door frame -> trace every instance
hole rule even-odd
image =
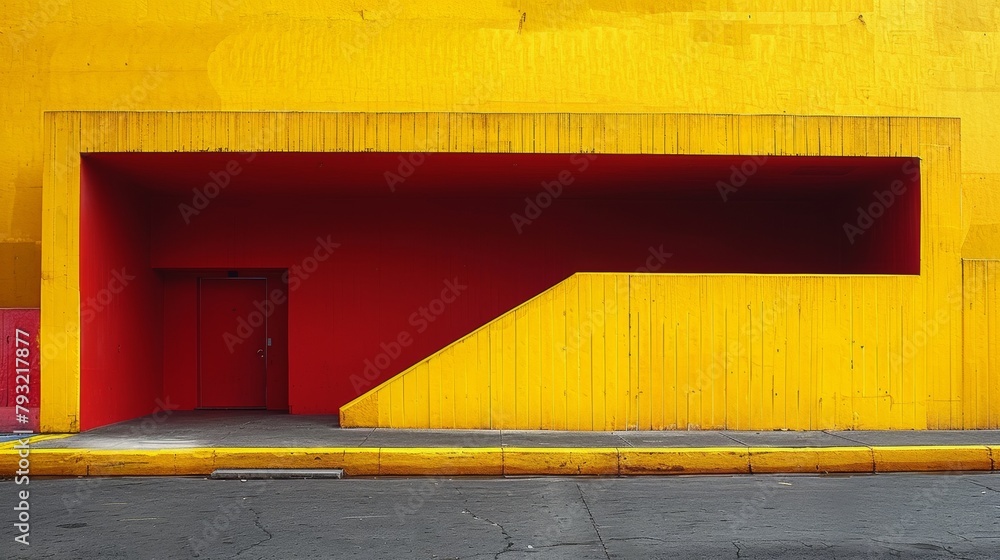
[[[221,276],[219,277],[198,277],[197,302],[198,311],[197,320],[197,385],[196,410],[267,410],[268,384],[268,317],[264,315],[264,335],[265,339],[264,350],[264,372],[263,405],[247,407],[225,407],[203,406],[202,401],[202,350],[201,337],[203,305],[202,292],[202,285],[205,280],[220,281],[258,280],[264,281],[264,293],[266,298],[268,291],[267,276],[237,276],[233,277]]]

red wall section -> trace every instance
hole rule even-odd
[[[150,266],[147,192],[116,182],[113,176],[88,165],[85,157],[81,172],[80,287],[81,291],[81,430],[152,413],[161,406],[162,388],[162,292],[160,279]]]

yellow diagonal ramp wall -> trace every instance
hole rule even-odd
[[[573,276],[432,355],[341,408],[341,424],[346,427],[536,429],[573,430],[672,429],[888,429],[961,428],[962,414],[950,411],[961,399],[961,366],[951,360],[961,296],[942,303],[932,336],[912,336],[928,330],[928,315],[913,310],[925,288],[919,276],[820,276],[640,274],[580,274]],[[983,406],[997,408],[996,398]]]

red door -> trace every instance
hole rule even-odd
[[[204,278],[200,280],[199,381],[199,406],[205,408],[266,408],[266,364],[267,318],[261,309],[266,309],[266,280],[253,278]]]

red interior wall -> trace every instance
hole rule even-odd
[[[85,161],[81,171],[80,280],[81,312],[81,391],[80,428],[86,429],[151,413],[159,407],[162,394],[162,287],[159,277],[150,267],[148,212],[149,195],[89,166]]]
[[[825,199],[733,201],[723,205],[715,198],[673,199],[566,198],[557,200],[519,234],[512,224],[511,213],[523,212],[524,198],[417,199],[312,197],[296,199],[267,197],[216,199],[187,225],[178,211],[178,199],[162,198],[153,215],[152,265],[161,268],[290,268],[302,265],[318,246],[317,237],[341,244],[327,261],[289,286],[289,409],[297,413],[333,413],[353,397],[577,271],[631,271],[646,265],[652,249],[671,253],[657,271],[732,272],[841,271],[848,259],[836,209]],[[169,321],[166,336],[195,324],[193,316],[182,317],[183,309],[192,309],[193,288],[168,281],[165,300]],[[367,360],[373,360],[403,332],[414,340],[376,378],[358,386]],[[425,323],[412,315],[441,295],[447,279],[468,286],[438,319]],[[169,358],[167,381],[177,379],[178,392],[191,392],[193,351]]]

